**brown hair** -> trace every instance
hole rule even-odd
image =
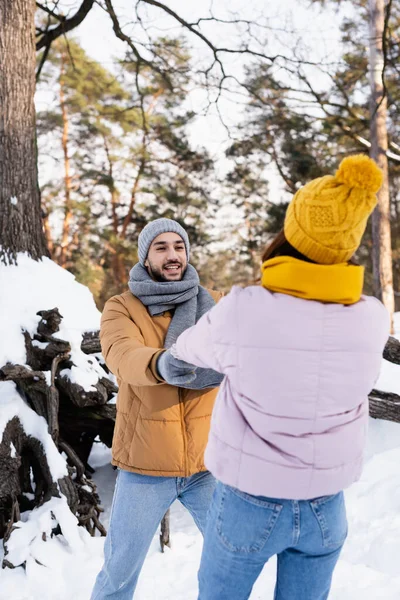
[[[270,259],[274,258],[278,256],[287,256],[304,261],[309,262],[315,262],[310,259],[295,249],[287,240],[284,233],[284,230],[281,230],[272,241],[272,242],[265,247],[261,257],[263,262]]]
[[[284,233],[284,230],[281,230],[270,243],[265,247],[261,256],[262,263],[277,256],[287,256],[307,262],[312,263],[316,263],[294,248],[287,240]],[[359,266],[359,263],[353,258],[348,261],[348,265]]]

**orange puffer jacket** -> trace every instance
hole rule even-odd
[[[156,373],[155,366],[158,355],[163,349],[165,337],[172,318],[171,312],[152,317],[146,307],[128,291],[110,299],[105,306],[101,321],[100,337],[103,355],[107,365],[117,378],[119,387],[117,402],[117,412],[112,451],[112,463],[122,469],[148,475],[161,476],[186,477],[205,469],[203,456],[209,433],[210,419],[217,390],[188,390],[165,384]],[[209,291],[216,302],[223,296],[220,292]]]

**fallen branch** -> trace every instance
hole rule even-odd
[[[369,396],[369,413],[371,417],[378,419],[382,419],[400,423],[400,396],[394,393],[384,392],[373,389]]]
[[[390,362],[400,365],[400,341],[393,337],[389,337],[388,341],[385,346],[383,354],[383,358]]]

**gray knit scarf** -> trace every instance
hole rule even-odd
[[[140,300],[148,309],[151,316],[155,316],[169,310],[175,310],[165,339],[164,347],[169,348],[174,344],[181,333],[193,325],[207,312],[215,305],[215,301],[206,289],[200,286],[198,272],[189,263],[181,281],[153,281],[145,267],[138,263],[130,270],[129,288],[132,294]],[[190,389],[202,389],[210,387],[217,387],[221,382],[224,376],[210,369],[197,368],[195,382],[184,386]]]

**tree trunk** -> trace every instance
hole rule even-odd
[[[247,232],[246,244],[249,255],[250,260],[251,276],[253,280],[257,280],[259,273],[259,262],[260,258],[257,249],[257,245],[255,242],[253,234],[253,228],[251,220],[252,213],[252,209],[251,204],[248,200],[244,202],[245,220],[245,224]]]
[[[107,139],[104,135],[104,146],[108,163],[108,168],[109,188],[111,196],[112,221],[113,229],[113,238],[109,246],[109,249],[111,253],[111,271],[115,291],[122,289],[122,286],[126,284],[126,273],[124,261],[119,242],[120,238],[118,212],[118,207],[120,196],[119,192],[115,184],[114,175],[114,167]]]
[[[41,218],[40,195],[38,185],[34,95],[35,89],[35,71],[36,65],[34,20],[35,6],[34,0],[0,0],[0,183],[0,260],[15,264],[17,252],[26,252],[36,260],[48,254]]]
[[[370,154],[382,170],[384,175],[384,181],[382,187],[378,193],[378,204],[373,214],[372,221],[373,251],[373,271],[374,293],[378,298],[382,300],[392,317],[394,312],[394,300],[390,213],[390,206],[387,151],[388,147],[387,124],[387,99],[384,84],[384,55],[383,51],[385,14],[385,0],[369,0],[370,28],[370,76],[371,80],[370,129],[371,147]]]
[[[124,265],[123,256],[119,252],[119,248],[117,245],[117,249],[111,258],[112,272],[113,282],[116,290],[122,289],[122,286],[126,285],[127,278]]]
[[[65,268],[67,260],[69,240],[70,229],[72,217],[71,194],[71,183],[70,162],[68,149],[69,133],[69,125],[68,112],[65,100],[64,84],[65,62],[65,56],[62,52],[61,57],[60,90],[60,103],[62,115],[63,127],[62,144],[64,160],[64,172],[65,194],[64,215],[62,232],[61,247],[58,263]]]

